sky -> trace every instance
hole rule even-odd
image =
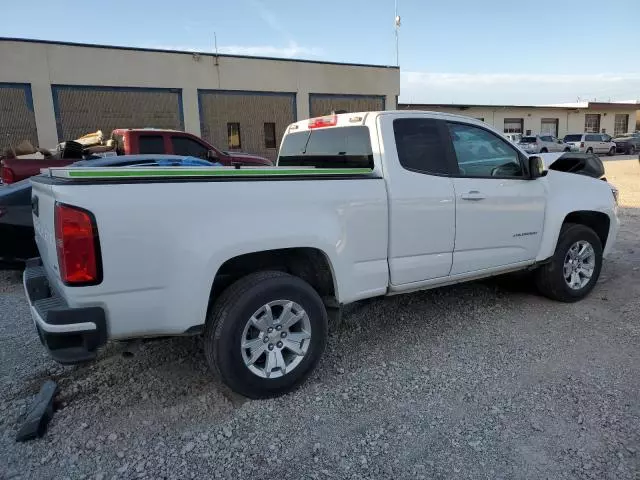
[[[537,0],[530,2],[507,0],[397,0],[401,24],[398,32],[399,62],[401,69],[401,103],[547,104],[593,100],[604,101],[640,100],[640,0]],[[101,5],[77,0],[5,0],[0,8],[3,19],[0,36],[141,47],[213,52],[215,32],[219,53],[281,57],[370,64],[395,65],[394,0],[185,0],[179,2],[163,0],[112,0]]]

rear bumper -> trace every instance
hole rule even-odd
[[[33,321],[41,341],[53,359],[62,364],[74,364],[93,360],[96,356],[98,348],[107,342],[107,329],[105,311],[100,307],[91,307],[75,308],[69,307],[67,303],[51,286],[40,258],[35,258],[27,261],[26,267],[23,277],[23,284],[30,308]]]

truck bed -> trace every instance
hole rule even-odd
[[[180,334],[204,322],[208,300],[215,274],[226,260],[249,252],[288,248],[314,248],[327,254],[335,267],[342,303],[386,292],[388,280],[387,249],[388,244],[387,199],[384,179],[368,169],[260,168],[187,168],[153,169],[135,167],[124,169],[54,169],[32,179],[38,214],[34,216],[37,243],[44,265],[56,291],[74,307],[105,305],[107,317],[120,318],[109,333],[110,339],[137,336]],[[104,280],[98,285],[76,288],[63,285],[58,274],[54,227],[54,208],[56,201],[87,209],[96,217]]]

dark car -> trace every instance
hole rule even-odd
[[[37,249],[35,244],[31,210],[31,184],[29,180],[24,180],[13,184],[0,187],[0,267],[12,267],[19,263],[16,261],[37,256]]]
[[[622,135],[616,136],[613,140],[616,144],[616,150],[618,153],[633,154],[640,151],[640,132],[635,132],[633,133],[626,133]]]
[[[0,268],[9,268],[20,267],[27,259],[38,255],[32,221],[31,200],[31,183],[29,178],[9,185],[0,186]],[[170,155],[131,155],[129,156],[116,156],[90,160],[84,160],[76,162],[71,166],[86,167],[109,167],[158,166],[162,167],[179,166],[215,166],[219,165],[199,158]]]

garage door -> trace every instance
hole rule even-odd
[[[310,117],[315,117],[328,115],[334,112],[348,112],[379,111],[385,109],[385,98],[381,96],[351,95],[325,94],[309,94]]]
[[[295,93],[205,90],[199,90],[199,101],[202,137],[221,150],[240,151],[261,155],[273,161],[277,158],[277,151],[285,128],[296,119]]]
[[[523,134],[523,118],[504,118],[504,133],[518,133]]]
[[[557,118],[543,118],[541,121],[541,128],[540,135],[550,135],[556,137],[558,136],[558,124],[559,122]]]
[[[164,89],[76,86],[63,86],[55,85],[52,89],[59,141],[73,139],[90,132],[102,130],[107,137],[114,128],[155,128],[184,130],[181,89]]]
[[[0,152],[11,145],[14,147],[23,141],[28,140],[34,147],[38,146],[37,134],[31,90],[30,84],[0,83]]]

